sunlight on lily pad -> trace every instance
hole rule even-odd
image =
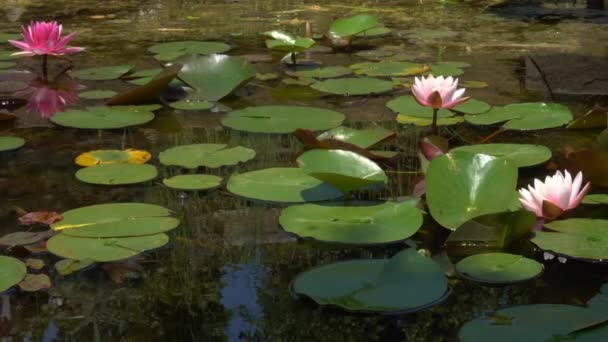
[[[305,50],[315,45],[315,41],[313,39],[304,37],[298,37],[282,31],[276,30],[272,31],[264,32],[263,35],[273,38],[266,40],[266,46],[271,49],[288,52],[300,52]]]
[[[225,144],[190,144],[171,148],[164,151],[159,154],[159,159],[162,164],[168,166],[178,166],[190,169],[201,167],[217,168],[223,166],[230,166],[253,159],[256,154],[254,150],[240,146],[233,147],[229,147]]]
[[[378,24],[378,18],[371,14],[366,13],[362,13],[354,16],[353,17],[341,18],[336,19],[332,24],[329,29],[330,33],[337,36],[342,37],[349,37],[363,32],[375,28]]]
[[[396,133],[394,132],[379,126],[374,126],[362,129],[357,129],[341,126],[322,133],[316,138],[319,140],[333,139],[349,143],[364,149],[368,149],[396,137]]]
[[[503,253],[483,253],[467,257],[456,264],[456,269],[459,274],[465,278],[482,283],[507,284],[515,283],[525,281],[536,277],[540,275],[544,269],[543,265],[534,260],[518,255]]]

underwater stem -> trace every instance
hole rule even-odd
[[[42,66],[43,78],[45,82],[48,81],[48,55],[43,55],[42,58]]]

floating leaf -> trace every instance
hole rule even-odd
[[[494,107],[484,114],[476,115],[465,115],[466,122],[477,125],[489,125],[507,121],[502,127],[508,130],[534,130],[558,127],[566,124],[572,120],[572,115],[569,109],[563,105],[552,103],[521,103],[517,104],[512,104],[502,107]]]
[[[12,33],[0,32],[0,43],[8,43],[8,40],[17,40],[21,38],[21,34],[19,33]]]
[[[113,107],[99,106],[97,107],[89,107],[85,110],[77,109],[57,113],[50,118],[51,122],[61,126],[85,129],[113,129],[139,125],[144,124],[154,119],[155,115],[152,111],[158,109],[158,106],[117,106]]]
[[[147,50],[155,54],[154,58],[161,61],[171,61],[188,54],[196,54],[207,55],[223,53],[231,49],[230,45],[220,42],[192,41],[180,41],[176,42],[172,42],[156,44]]]
[[[300,52],[312,47],[315,43],[314,39],[303,37],[297,37],[283,31],[277,30],[265,32],[262,34],[266,36],[273,38],[266,41],[266,46],[271,49],[276,50],[288,52]]]
[[[308,86],[315,82],[315,80],[311,78],[307,78],[301,77],[296,79],[290,78],[283,79],[281,82],[288,85]]]
[[[191,174],[187,175],[180,175],[169,178],[163,180],[163,184],[170,188],[180,190],[206,190],[216,188],[221,185],[222,178],[217,176],[212,175],[198,174]]]
[[[370,77],[360,77],[358,78],[348,78],[332,79],[316,82],[311,85],[312,88],[322,92],[333,94],[351,96],[359,95],[380,94],[393,90],[393,82]]]
[[[174,147],[166,150],[159,154],[159,159],[162,164],[168,166],[180,166],[186,168],[193,169],[199,167],[217,168],[223,166],[229,166],[250,160],[255,157],[255,151],[251,149],[239,146],[229,148],[224,144],[193,144]]]
[[[180,79],[195,89],[194,93],[190,95],[190,100],[195,100],[218,101],[227,96],[256,76],[256,71],[253,66],[243,59],[225,55],[212,55],[208,56],[188,56],[178,61],[184,65],[179,75]]]
[[[103,99],[107,99],[112,97],[116,95],[117,94],[115,91],[111,90],[93,90],[91,91],[87,91],[79,93],[78,95],[80,98],[92,100]]]
[[[432,64],[430,65],[429,66],[430,70],[425,74],[427,75],[442,76],[446,77],[451,76],[458,76],[464,73],[464,69],[463,71],[462,68],[452,65],[448,64],[447,65],[437,64]]]
[[[185,100],[181,100],[179,101],[173,102],[169,104],[169,106],[175,109],[182,110],[207,110],[212,108],[216,105],[214,103],[207,101],[195,101]]]
[[[290,133],[299,128],[312,130],[314,131],[330,129],[339,126],[345,118],[343,114],[331,110],[311,107],[297,106],[256,106],[230,112],[222,121],[223,125],[234,129],[258,133]]]
[[[422,224],[422,214],[416,206],[417,201],[410,200],[403,202],[361,202],[357,201],[339,202],[332,202],[320,204],[307,204],[290,206],[282,211],[279,221],[285,231],[302,237],[328,242],[361,245],[390,243],[404,240],[415,234]]]
[[[348,37],[356,35],[363,32],[374,28],[378,26],[378,21],[377,17],[371,14],[366,13],[362,13],[352,17],[344,18],[339,18],[335,20],[329,28],[329,32],[333,35],[341,37]]]
[[[170,211],[163,207],[155,205],[142,203],[113,203],[95,205],[69,210],[63,214],[64,219],[52,225],[52,229],[66,235],[81,237],[101,238],[112,237],[122,237],[152,235],[168,231],[175,228],[179,225],[179,220],[170,216]]]
[[[603,259],[608,259],[608,220],[577,218],[547,223],[544,226],[556,232],[537,232],[531,241],[542,249],[576,258],[600,261],[606,261]]]
[[[240,174],[236,174],[230,177],[227,184],[227,190],[236,195],[252,199],[272,202],[287,203],[311,202],[329,200],[335,199],[341,197],[342,193],[334,187],[306,174],[299,168],[269,168]]]
[[[64,259],[58,261],[54,266],[56,270],[60,275],[65,276],[83,269],[87,268],[95,263],[94,261],[86,259],[82,260]]]
[[[137,255],[149,250],[159,248],[167,244],[169,240],[168,236],[163,233],[152,235],[116,238],[91,238],[77,237],[64,234],[58,234],[49,240],[47,244],[48,250],[52,253],[61,257],[79,260],[89,260],[99,262],[108,262],[126,259]]]
[[[17,149],[21,147],[25,144],[25,140],[24,139],[20,137],[10,136],[0,136],[0,152],[10,151],[13,150]]]
[[[472,153],[485,154],[497,157],[509,159],[514,162],[517,167],[524,167],[535,166],[543,163],[550,159],[552,155],[551,150],[545,146],[540,145],[522,144],[510,144],[499,143],[495,144],[483,144],[463,146],[452,149],[451,151],[462,151]]]
[[[412,124],[418,126],[430,126],[432,123],[432,119],[428,118],[415,117],[401,114],[396,117],[397,122],[404,124]],[[464,122],[464,118],[460,116],[456,117],[452,117],[442,118],[437,119],[437,126],[446,126],[458,124]]]
[[[428,68],[421,64],[408,62],[386,61],[382,61],[380,62],[365,62],[354,64],[349,67],[355,70],[353,71],[357,74],[376,77],[399,76],[408,76],[421,74],[429,70]]]
[[[25,277],[27,270],[25,264],[16,258],[5,256],[0,256],[0,292],[3,292],[13,286],[17,284]]]
[[[366,149],[373,147],[396,137],[396,133],[379,126],[375,126],[363,129],[356,129],[342,126],[330,130],[323,133],[317,137],[320,140],[334,139],[355,145],[361,148]]]
[[[420,255],[414,250],[404,250],[388,260],[377,259],[345,261],[322,266],[305,272],[298,275],[293,284],[293,289],[296,294],[303,295],[311,298],[320,305],[334,305],[349,311],[378,312],[413,312],[434,305],[444,298],[448,290],[446,277],[438,265],[430,259]]]
[[[48,290],[51,286],[51,281],[49,277],[45,274],[27,274],[25,277],[18,285],[21,290],[27,292],[32,292]]]
[[[318,67],[316,66],[300,66],[292,70],[286,70],[287,75],[295,77],[314,78],[335,78],[345,76],[352,74],[352,70],[349,68],[341,66]]]
[[[586,195],[583,199],[581,203],[591,205],[608,204],[608,194],[594,194],[590,195]]]
[[[75,176],[80,181],[91,184],[104,185],[119,185],[134,184],[148,181],[156,178],[158,174],[155,166],[146,164],[102,164],[83,168],[77,171]]]
[[[345,194],[351,191],[359,189],[368,186],[379,184],[385,185],[387,182],[387,177],[383,170],[375,163],[367,158],[353,152],[340,150],[311,150],[302,154],[297,160],[300,167],[307,174],[334,186]]]
[[[474,99],[469,99],[463,103],[451,108],[451,110],[466,114],[481,114],[486,112],[490,110],[492,106],[485,102]]]
[[[128,149],[126,150],[96,150],[82,153],[74,160],[77,165],[86,167],[90,166],[110,164],[144,164],[151,158],[151,154],[145,150]]]
[[[53,231],[49,230],[48,231],[38,232],[15,232],[5,235],[0,238],[0,246],[21,246],[33,244],[43,240],[47,239],[53,235]]]
[[[129,83],[136,85],[143,85],[149,82],[152,78],[158,74],[163,71],[163,68],[154,68],[152,69],[146,69],[138,71],[128,74],[122,76],[121,78],[125,80]]]
[[[117,66],[94,68],[85,69],[77,70],[71,74],[75,77],[84,80],[112,80],[116,79],[130,71],[132,67],[129,65],[117,65]]]
[[[483,253],[467,257],[456,264],[456,269],[459,274],[464,277],[471,280],[484,283],[509,284],[520,282],[534,278],[541,274],[543,270],[544,266],[536,261],[518,255],[503,253]]]
[[[450,229],[454,229],[472,218],[486,214],[508,211],[512,204],[517,183],[517,168],[512,161],[481,154],[473,154],[465,152],[452,152],[437,157],[432,160],[428,168],[425,179],[427,204],[434,219],[443,226]]]
[[[412,96],[401,96],[386,103],[387,107],[396,113],[400,114],[402,116],[432,119],[433,115],[433,109],[429,107],[422,106],[416,102]],[[448,110],[442,109],[438,111],[437,116],[439,119],[446,118],[454,116],[454,113]]]
[[[160,96],[171,82],[176,78],[182,67],[180,64],[173,64],[163,70],[144,84],[116,95],[109,99],[105,104],[114,106],[119,105],[135,105],[144,104],[157,101]]]
[[[378,26],[371,29],[364,31],[355,35],[358,37],[376,37],[383,36],[388,34],[392,31],[391,29],[384,26]]]
[[[33,258],[29,258],[25,260],[25,263],[27,267],[33,270],[40,270],[44,268],[45,264],[44,260],[40,259]]]

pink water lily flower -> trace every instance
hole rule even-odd
[[[433,77],[433,75],[429,75],[425,80],[424,76],[420,78],[416,77],[415,82],[411,87],[411,91],[414,96],[414,98],[420,105],[437,109],[446,109],[451,108],[468,100],[470,97],[463,97],[465,90],[464,88],[458,89],[458,80],[451,77],[444,78],[443,76]]]
[[[9,43],[23,51],[12,54],[15,55],[31,56],[38,55],[52,55],[57,56],[76,53],[85,50],[81,47],[68,47],[67,45],[74,37],[76,33],[71,33],[61,38],[62,30],[62,26],[55,21],[50,22],[32,22],[27,28],[22,25],[22,33],[23,41],[13,40],[9,40]]]
[[[559,171],[553,176],[547,176],[544,182],[538,179],[534,179],[534,187],[529,185],[527,190],[523,188],[519,190],[520,196],[519,200],[523,207],[527,210],[535,213],[537,217],[551,220],[556,218],[565,211],[572,209],[578,206],[590,187],[589,181],[581,190],[583,176],[580,171],[573,180],[568,170],[563,173]]]

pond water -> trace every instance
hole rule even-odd
[[[606,105],[608,38],[606,2],[590,1],[389,1],[193,0],[49,1],[3,0],[0,32],[11,33],[33,20],[58,20],[67,32],[77,32],[73,45],[87,47],[85,52],[68,56],[74,68],[60,79],[62,90],[75,95],[85,90],[112,90],[119,92],[134,87],[122,80],[93,81],[67,77],[80,69],[128,64],[134,71],[160,67],[147,48],[159,43],[192,40],[225,42],[233,47],[227,54],[246,57],[260,74],[277,74],[275,79],[254,78],[211,110],[191,111],[173,109],[166,104],[181,94],[174,88],[164,94],[163,106],[149,123],[128,128],[107,130],[66,128],[53,124],[40,106],[9,108],[17,119],[0,121],[0,135],[20,136],[26,140],[24,148],[0,154],[0,235],[25,230],[18,223],[19,212],[51,211],[60,212],[101,203],[136,202],[155,204],[170,209],[182,224],[169,233],[171,243],[126,264],[105,264],[62,277],[52,265],[61,258],[49,253],[29,256],[42,259],[53,286],[48,291],[30,292],[15,290],[1,294],[0,336],[7,341],[114,341],[167,340],[220,341],[455,341],[462,324],[493,310],[524,304],[547,303],[581,305],[594,296],[608,275],[605,265],[572,259],[548,260],[527,240],[510,249],[546,264],[542,277],[509,286],[488,286],[457,277],[443,246],[450,232],[426,215],[421,229],[406,242],[360,247],[303,240],[285,232],[277,221],[283,205],[249,200],[227,191],[225,181],[234,174],[274,167],[293,167],[304,146],[291,134],[250,133],[221,126],[227,112],[251,106],[280,105],[312,106],[344,113],[344,125],[356,128],[383,127],[398,134],[380,148],[400,153],[385,170],[389,180],[387,189],[355,192],[355,198],[403,200],[420,178],[417,140],[430,134],[429,128],[399,123],[385,103],[408,93],[412,77],[402,77],[391,91],[379,95],[351,96],[325,94],[305,85],[287,85],[283,53],[267,50],[260,32],[278,29],[304,36],[306,22],[311,23],[313,37],[320,37],[316,46],[297,57],[330,66],[346,66],[367,61],[365,51],[386,50],[406,61],[429,64],[452,60],[470,64],[459,77],[467,86],[466,95],[496,106],[525,102],[555,102],[568,107],[575,117],[581,117],[595,105]],[[292,294],[292,283],[299,273],[342,260],[389,258],[405,248],[414,248],[436,261],[448,275],[450,294],[444,301],[420,311],[391,315],[346,312],[334,307],[321,307],[311,300]],[[255,150],[255,158],[237,165],[201,169],[204,173],[223,177],[224,185],[211,191],[185,192],[164,187],[162,179],[190,171],[160,164],[159,153],[175,146],[199,143],[238,145]],[[75,157],[90,150],[134,148],[149,151],[159,174],[155,180],[128,186],[89,185],[76,179]],[[571,130],[561,127],[542,130],[507,130],[488,140],[494,143],[521,143],[545,145],[553,152],[553,160],[540,166],[519,169],[518,188],[552,172],[562,162],[565,145],[574,150],[594,148],[601,129]],[[392,32],[378,37],[358,38],[351,49],[333,49],[321,38],[335,19],[363,12],[371,13]],[[21,81],[35,84],[34,77],[13,70],[40,72],[40,58],[20,58],[1,75],[3,99],[13,99]],[[499,125],[479,126],[462,123],[439,130],[452,146],[476,144],[495,133]],[[577,208],[569,217],[608,218],[605,206]],[[67,100],[67,110],[103,104],[103,100],[86,100],[74,95]],[[49,57],[49,75],[59,74],[70,62]],[[24,250],[5,250],[4,254],[25,258]],[[604,193],[594,182],[592,192]]]

